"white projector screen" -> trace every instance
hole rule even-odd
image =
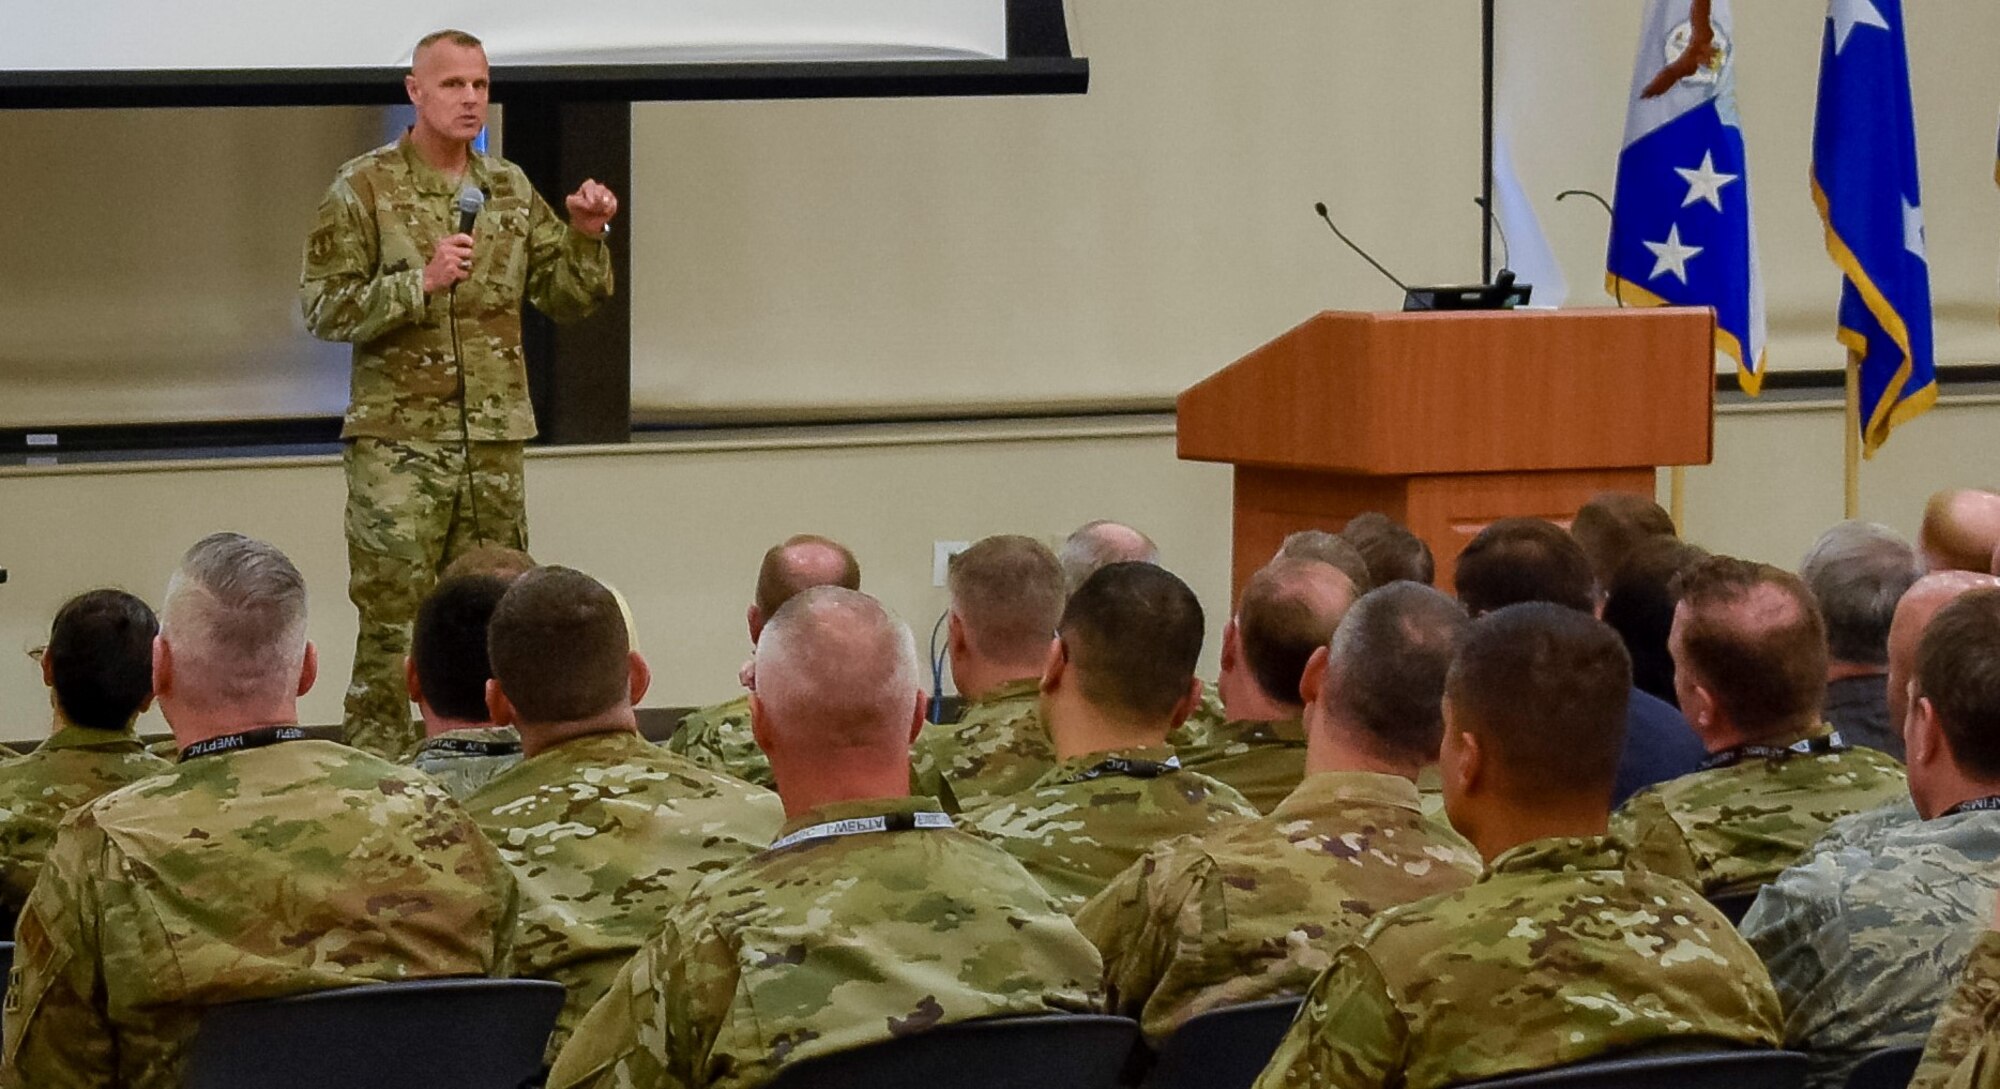
[[[339,4],[222,4],[209,0],[75,0],[11,5],[0,41],[0,71],[181,71],[293,68],[368,68],[406,65],[415,40],[442,26],[458,26],[481,36],[495,65],[954,60],[1007,58],[1006,0],[598,0],[584,5],[512,0],[415,5],[399,0],[348,0]]]

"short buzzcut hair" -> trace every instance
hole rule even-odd
[[[1065,538],[1058,555],[1068,589],[1071,593],[1098,570],[1113,563],[1134,562],[1158,565],[1160,558],[1158,547],[1149,536],[1134,527],[1108,519],[1099,519],[1084,523]]]
[[[1327,644],[1358,596],[1351,580],[1334,567],[1314,560],[1277,558],[1248,579],[1239,598],[1236,615],[1236,631],[1245,665],[1258,687],[1272,700],[1295,707],[1303,704],[1299,688],[1308,663],[1316,651]]]
[[[952,610],[958,616],[975,651],[989,658],[1011,664],[1041,663],[1065,604],[1066,588],[1062,567],[1052,550],[1031,537],[1010,534],[985,537],[950,559],[946,583]]]
[[[1370,511],[1356,515],[1343,526],[1339,536],[1355,547],[1365,561],[1373,586],[1380,587],[1398,581],[1411,581],[1429,585],[1435,582],[1435,560],[1429,545],[1405,526],[1380,512]]]
[[[57,704],[68,722],[91,729],[123,731],[152,695],[152,644],[160,626],[152,609],[141,599],[121,590],[105,588],[85,592],[66,601],[55,615],[46,654]]]
[[[536,561],[524,550],[496,544],[481,544],[463,553],[448,563],[440,574],[440,580],[461,576],[476,575],[490,576],[509,582],[537,566]]]
[[[767,621],[793,597],[807,589],[827,584],[857,591],[861,584],[861,568],[853,552],[836,540],[816,534],[797,534],[767,550],[761,562],[753,602]]]
[[[815,751],[845,750],[887,753],[904,766],[920,682],[914,639],[906,625],[871,596],[841,587],[819,586],[798,593],[769,620],[756,649],[756,697],[776,731],[803,739]]]
[[[1570,532],[1586,555],[1597,586],[1607,590],[1626,559],[1639,543],[1655,537],[1677,537],[1677,531],[1670,514],[1650,496],[1624,492],[1604,492],[1595,496],[1578,511],[1571,524]]]
[[[1189,693],[1201,647],[1205,620],[1198,598],[1182,580],[1157,565],[1127,561],[1103,567],[1084,581],[1069,598],[1057,629],[1086,700],[1101,711],[1129,721],[1147,722],[1168,716]]]
[[[430,32],[419,39],[412,51],[412,68],[423,52],[433,45],[444,42],[467,48],[484,49],[483,42],[471,33],[456,29],[447,28]]]
[[[1514,787],[1600,797],[1608,807],[1622,751],[1631,683],[1630,662],[1621,640],[1608,626],[1582,612],[1544,601],[1505,606],[1472,622],[1446,677],[1445,694],[1454,729],[1474,735]]]
[[[1726,556],[1712,556],[1681,571],[1671,587],[1685,619],[1678,622],[1677,669],[1689,669],[1741,732],[1753,738],[1770,736],[1820,712],[1827,684],[1828,654],[1824,623],[1809,589],[1799,577],[1776,567]]]
[[[1337,534],[1317,529],[1295,531],[1284,538],[1273,558],[1312,560],[1333,566],[1347,576],[1358,594],[1368,593],[1376,585],[1365,557],[1355,545]]]
[[[1425,584],[1404,580],[1385,585],[1354,603],[1331,639],[1326,683],[1321,690],[1321,705],[1364,733],[1363,741],[1389,756],[1428,764],[1436,761],[1442,733],[1442,702],[1447,672],[1471,622],[1464,608],[1450,597]]]
[[[1988,782],[2000,779],[2000,588],[1969,591],[1939,610],[1925,631],[1918,648],[1915,684],[1917,695],[1930,701],[1937,713],[1955,763],[1973,778]]]
[[[425,702],[445,717],[468,722],[487,721],[486,682],[493,676],[488,653],[488,630],[495,612],[510,583],[493,575],[470,574],[449,577],[441,581],[421,605],[413,626],[411,658]]]
[[[1803,558],[1798,572],[1812,592],[1825,620],[1830,656],[1835,661],[1879,666],[1887,664],[1889,631],[1899,599],[1925,572],[1925,566],[1914,547],[1888,526],[1860,521],[1843,521],[1823,532]]]
[[[1460,553],[1454,575],[1455,595],[1475,617],[1515,603],[1548,602],[1588,613],[1595,612],[1595,584],[1589,561],[1578,542],[1560,527],[1544,519],[1518,517],[1501,519],[1483,528]]]
[[[160,613],[161,633],[171,646],[180,690],[193,702],[213,706],[280,700],[295,695],[306,655],[308,611],[306,586],[302,574],[284,553],[268,543],[236,533],[222,532],[203,538],[188,550],[168,585]]]
[[[605,713],[630,697],[630,639],[626,621],[615,594],[594,578],[564,566],[542,566],[521,576],[510,585],[495,608],[488,627],[488,652],[494,679],[523,722],[534,725],[573,722]]]

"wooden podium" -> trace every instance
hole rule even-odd
[[[1438,585],[1449,590],[1458,552],[1482,527],[1504,516],[1537,516],[1566,523],[1593,494],[1613,490],[1654,494],[1656,466],[1706,464],[1713,458],[1713,315],[1705,308],[1433,313],[1323,312],[1182,393],[1177,402],[1179,457],[1234,464],[1234,589],[1269,560],[1287,533],[1308,528],[1336,530],[1357,513],[1376,509],[1405,524],[1428,543],[1436,556]]]

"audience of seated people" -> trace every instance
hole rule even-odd
[[[1811,591],[1826,624],[1830,660],[1823,718],[1848,744],[1867,746],[1903,759],[1903,740],[1890,717],[1887,678],[1887,650],[1889,630],[1900,598],[1926,571],[1914,548],[1886,525],[1847,520],[1825,531],[1802,559],[1799,574]]]
[[[1303,721],[1304,701],[1299,690],[1308,662],[1317,650],[1325,646],[1357,596],[1353,582],[1338,569],[1318,561],[1277,558],[1253,575],[1242,589],[1235,615],[1224,625],[1217,685],[1225,720],[1208,727],[1197,742],[1176,748],[1184,765],[1232,786],[1262,812],[1268,813],[1298,785],[1304,777],[1307,741]]]
[[[763,556],[746,620],[753,650],[768,619],[792,597],[806,589],[829,584],[857,591],[861,584],[861,567],[850,549],[828,537],[800,533],[769,549]],[[722,703],[701,708],[685,716],[667,743],[668,749],[702,766],[769,789],[775,783],[767,760],[751,735],[747,693]],[[747,690],[753,682],[754,656],[739,673],[739,682]]]
[[[1472,847],[1443,823],[1423,815],[1415,782],[1419,770],[1437,761],[1444,676],[1469,620],[1457,603],[1427,586],[1405,581],[1386,585],[1352,605],[1328,646],[1317,647],[1303,673],[1306,778],[1266,816],[1156,845],[1093,898],[1077,915],[1078,926],[1103,952],[1111,1010],[1140,1020],[1148,1037],[1158,1041],[1194,1014],[1245,1002],[1300,993],[1383,908],[1466,886],[1482,866]]]
[[[491,722],[485,692],[491,673],[487,647],[488,627],[494,611],[509,586],[507,581],[490,575],[473,574],[444,577],[420,606],[412,627],[411,652],[405,663],[406,685],[426,734],[407,763],[433,778],[461,800],[522,759],[521,735],[512,727]]]
[[[1360,554],[1368,570],[1370,583],[1378,588],[1397,581],[1412,581],[1431,586],[1435,580],[1435,560],[1429,545],[1409,529],[1380,512],[1370,511],[1356,515],[1344,524],[1338,535]]]

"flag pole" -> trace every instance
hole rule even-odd
[[[1685,466],[1671,466],[1669,472],[1669,513],[1677,534],[1684,537],[1686,532],[1685,509]]]
[[[1482,0],[1482,49],[1482,217],[1482,283],[1491,283],[1494,274],[1493,257],[1494,217],[1491,213],[1494,195],[1493,186],[1496,7],[1496,0]]]
[[[1846,432],[1844,447],[1844,518],[1851,520],[1859,517],[1859,481],[1861,454],[1860,417],[1859,358],[1850,350],[1846,371],[1844,420]]]

